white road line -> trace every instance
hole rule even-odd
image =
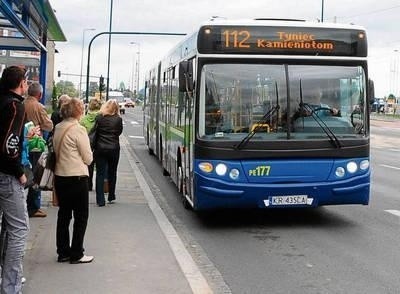
[[[399,170],[400,170],[400,167],[391,166],[391,165],[380,164],[380,166],[392,169]]]
[[[384,210],[387,212],[400,217],[400,211],[398,210]]]
[[[174,228],[155,199],[155,198],[143,175],[137,166],[133,157],[126,148],[127,144],[129,144],[125,135],[121,135],[122,147],[134,172],[140,186],[151,210],[156,219],[159,226],[167,240],[174,255],[192,290],[194,294],[204,294],[213,293],[213,292],[188,251]]]
[[[389,149],[389,151],[398,152],[400,152],[400,149]]]
[[[131,124],[136,125],[138,125],[140,123],[136,121],[131,121]]]
[[[129,135],[130,139],[131,138],[143,139],[145,137],[143,136],[137,136]]]

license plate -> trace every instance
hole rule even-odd
[[[270,205],[307,205],[307,199],[308,199],[307,195],[292,195],[288,196],[274,196],[270,197]]]

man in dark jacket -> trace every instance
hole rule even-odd
[[[22,95],[27,91],[28,85],[25,76],[25,70],[16,66],[12,66],[4,69],[0,82],[0,194],[0,208],[3,213],[5,221],[2,225],[5,226],[8,235],[4,262],[2,272],[1,293],[22,293],[22,263],[25,244],[29,229],[28,220],[24,190],[24,185],[27,180],[22,168],[21,159],[24,126],[25,120],[25,112]]]

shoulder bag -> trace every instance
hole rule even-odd
[[[97,131],[98,121],[98,117],[97,117],[94,125],[90,131],[88,135],[89,137],[90,144],[92,151],[95,150],[97,138]]]
[[[67,132],[75,124],[70,124],[63,133],[60,139],[60,143],[57,150],[56,154],[53,146],[52,139],[49,147],[53,150],[48,149],[48,152],[44,152],[40,157],[37,164],[36,169],[36,174],[35,178],[41,190],[49,191],[53,190],[54,172],[57,159],[57,156],[60,152],[63,140]],[[49,161],[53,161],[50,164]]]

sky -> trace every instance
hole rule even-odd
[[[322,2],[324,9],[324,22],[352,23],[366,28],[369,47],[368,48],[369,74],[375,83],[376,97],[384,97],[392,93],[400,97],[400,30],[397,17],[400,13],[400,4],[398,0],[301,0],[254,0],[250,1],[236,0],[203,0],[199,1],[189,0],[113,0],[112,15],[112,32],[133,32],[192,33],[199,25],[215,16],[231,19],[276,18],[291,18],[317,22],[322,16]],[[83,75],[86,73],[88,43],[94,35],[109,30],[111,0],[49,0],[68,42],[56,42],[56,47],[59,52],[55,58],[55,75],[59,69],[62,74],[61,78],[56,77],[56,81],[61,79],[72,81],[78,86],[80,78],[64,74],[80,74],[82,57]],[[143,87],[145,74],[184,37],[170,36],[112,35],[110,66],[110,88],[117,88],[122,81],[128,89],[136,77],[133,73],[139,61],[140,88]],[[108,35],[102,35],[93,42],[91,50],[90,76],[107,76],[108,46]],[[90,81],[99,81],[95,77]]]

